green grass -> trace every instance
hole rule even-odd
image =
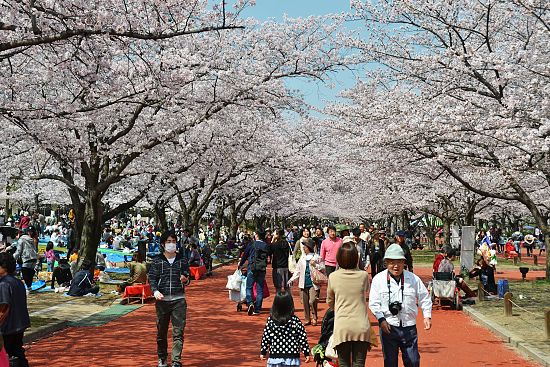
[[[411,252],[413,259],[413,263],[416,264],[433,264],[435,257],[436,254],[440,252],[432,250],[431,250],[411,250]]]
[[[40,327],[48,325],[60,321],[60,320],[54,318],[48,317],[47,317],[30,316],[31,324],[32,329],[36,329]]]

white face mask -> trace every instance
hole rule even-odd
[[[176,251],[176,244],[174,243],[165,243],[165,251],[169,253],[175,253]]]

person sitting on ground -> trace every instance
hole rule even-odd
[[[51,289],[55,289],[55,283],[57,280],[58,286],[57,291],[65,291],[65,288],[69,288],[71,281],[73,277],[72,276],[71,269],[65,254],[62,254],[58,262],[58,266],[53,270],[51,285]]]
[[[91,262],[88,260],[84,260],[81,265],[80,270],[75,274],[74,278],[71,283],[68,293],[69,296],[83,296],[89,293],[96,294],[99,292],[99,286],[93,282],[93,277],[90,271],[91,266]]]
[[[476,265],[469,273],[469,277],[472,278],[479,276],[484,289],[488,293],[493,294],[497,294],[497,288],[495,280],[495,270],[493,266],[489,265],[485,258],[481,257],[476,263]]]
[[[198,250],[198,245],[195,243],[191,243],[191,249],[189,255],[189,266],[200,266],[201,262],[201,258],[200,254]]]
[[[455,276],[454,271],[454,266],[452,261],[456,259],[456,250],[452,248],[447,251],[445,258],[441,262],[438,269],[438,272],[452,273],[458,287],[465,292],[467,298],[471,298],[476,296],[476,293],[472,291],[469,287],[464,281],[462,277]]]
[[[98,250],[96,253],[96,268],[101,271],[104,271],[106,267],[106,261],[105,259],[106,255],[101,253]]]
[[[512,240],[513,239],[508,239],[505,246],[505,253],[507,258],[514,258],[518,256],[518,254],[516,251],[514,243]]]
[[[78,270],[78,250],[75,249],[69,257],[69,263],[73,277]]]
[[[130,278],[123,283],[119,285],[119,292],[123,293],[126,287],[136,284],[147,284],[147,269],[146,264],[142,256],[139,252],[135,252],[132,257],[132,261],[126,265],[130,270]]]
[[[59,246],[60,244],[60,238],[59,231],[58,229],[54,229],[50,237],[50,241],[53,242],[54,246]]]

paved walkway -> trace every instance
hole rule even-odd
[[[201,367],[266,366],[259,358],[259,341],[268,311],[260,316],[247,317],[245,313],[237,313],[235,305],[228,300],[227,292],[224,288],[227,276],[235,270],[232,266],[217,270],[213,278],[194,282],[187,292],[189,308],[188,313],[188,323],[185,334],[184,361],[186,367]],[[149,304],[116,320],[99,327],[85,327],[69,328],[28,346],[28,355],[32,366],[66,366],[83,367],[106,366],[156,366],[155,324],[154,305]],[[429,331],[419,330],[420,349],[423,366],[517,366],[534,367],[539,365],[523,359],[487,330],[479,326],[463,313],[446,309],[435,309],[433,315],[433,329]],[[377,347],[368,354],[367,366],[383,366],[381,349]],[[315,345],[319,335],[320,327],[307,326],[311,346]],[[301,304],[296,301],[297,315],[302,316]],[[320,306],[320,316],[327,310],[323,302]],[[264,302],[264,307],[270,307],[271,297]]]

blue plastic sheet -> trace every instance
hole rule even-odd
[[[106,267],[105,272],[110,273],[127,274],[131,273],[129,268],[107,268]]]
[[[40,289],[44,287],[45,287],[46,283],[44,280],[40,280],[33,282],[31,286],[31,291],[35,291]]]

